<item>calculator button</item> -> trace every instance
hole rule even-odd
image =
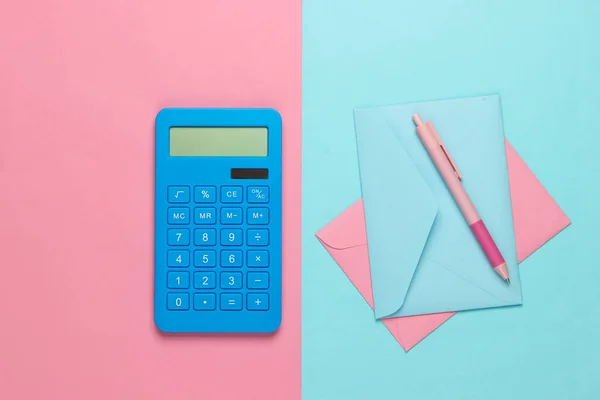
[[[185,293],[167,293],[167,309],[172,310],[189,310],[189,294]]]
[[[223,293],[220,297],[220,306],[221,310],[228,311],[236,311],[242,309],[242,295],[237,293],[233,294],[229,293]]]
[[[249,186],[247,190],[247,203],[269,203],[269,187],[265,186]]]
[[[167,265],[170,267],[189,267],[189,251],[185,250],[169,250],[167,253]]]
[[[211,225],[216,223],[216,208],[195,208],[194,213],[194,220],[195,224],[207,224]]]
[[[190,190],[188,186],[168,186],[168,203],[188,203],[190,198]]]
[[[221,229],[221,245],[226,246],[238,246],[242,245],[243,240],[242,239],[243,234],[241,229]]]
[[[194,232],[194,244],[198,246],[212,246],[216,245],[216,229],[196,229]]]
[[[221,208],[221,224],[236,224],[238,225],[242,223],[242,217],[243,213],[241,208]]]
[[[269,266],[269,251],[247,251],[247,263],[248,267],[257,267],[261,268]]]
[[[211,293],[202,293],[200,294],[195,294],[193,299],[194,303],[194,310],[203,311],[211,311],[216,309],[216,298],[215,294]]]
[[[242,187],[238,186],[222,186],[221,189],[221,203],[242,203]]]
[[[247,293],[247,309],[250,311],[267,311],[269,308],[269,295],[265,293]]]
[[[189,288],[189,272],[168,272],[167,281],[167,287],[170,289],[185,289]]]
[[[239,272],[222,272],[220,278],[220,287],[223,289],[242,289],[242,274]]]
[[[247,212],[247,216],[248,224],[253,225],[265,225],[269,223],[269,208],[248,208]]]
[[[241,267],[243,262],[242,251],[238,250],[234,250],[230,251],[221,251],[221,267]]]
[[[189,208],[168,208],[168,223],[171,224],[183,224],[181,225],[189,224]]]
[[[216,276],[215,272],[195,272],[194,275],[194,288],[199,289],[214,289],[216,286]]]
[[[194,199],[196,203],[215,203],[216,199],[216,187],[212,186],[196,186],[194,192]]]
[[[194,252],[194,266],[202,268],[207,267],[216,267],[216,252],[213,250],[198,250]]]
[[[168,245],[173,246],[184,246],[189,245],[189,239],[190,241],[189,233],[189,229],[168,229]]]
[[[267,289],[269,286],[269,274],[266,272],[249,272],[247,275],[247,279],[246,284],[249,289]]]
[[[269,231],[265,229],[247,229],[247,236],[248,240],[247,242],[249,246],[265,246],[269,245]]]

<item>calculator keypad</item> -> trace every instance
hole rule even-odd
[[[166,302],[167,309],[171,311],[185,311],[189,310],[206,312],[227,311],[267,311],[269,307],[270,276],[268,270],[270,264],[269,253],[270,239],[269,235],[270,211],[268,206],[270,193],[268,186],[221,186],[201,185],[192,187],[184,185],[173,185],[168,187],[166,195],[169,203],[166,219],[169,226],[166,239],[168,247],[165,261],[168,268],[167,283],[168,292]]]

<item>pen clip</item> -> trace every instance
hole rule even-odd
[[[455,173],[455,174],[460,181],[462,181],[462,177],[456,165],[453,161],[449,153],[443,143],[440,137],[435,128],[431,122],[432,121],[429,121],[425,123],[427,126],[434,135],[436,138],[440,147],[444,153],[447,159],[451,165]]]

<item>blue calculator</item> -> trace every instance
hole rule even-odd
[[[160,111],[156,118],[154,316],[156,326],[163,332],[266,333],[277,331],[281,321],[282,299],[282,121],[278,112],[272,109],[167,108]]]

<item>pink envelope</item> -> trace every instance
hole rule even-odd
[[[518,261],[521,262],[570,224],[570,221],[511,145],[506,141],[507,159]],[[358,200],[317,233],[317,237],[371,307],[374,307],[371,282],[366,232],[362,200]],[[383,322],[405,351],[409,350],[456,313],[449,312],[435,314],[382,319]]]

